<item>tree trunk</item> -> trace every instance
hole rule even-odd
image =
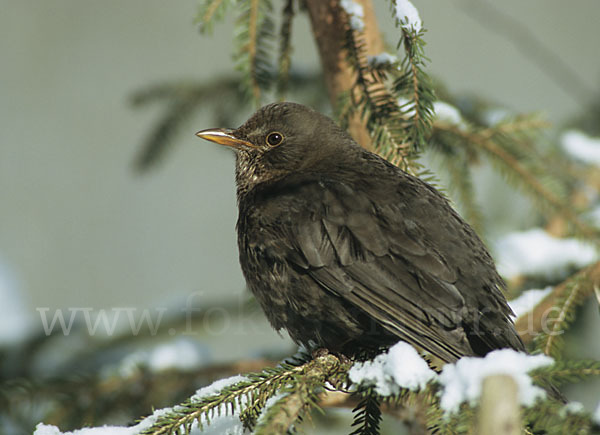
[[[354,82],[354,74],[350,65],[346,62],[343,48],[347,25],[345,21],[346,14],[340,12],[339,0],[305,0],[311,23],[312,28],[319,52],[322,66],[329,95],[332,106],[335,107],[339,95],[351,89]],[[375,55],[384,51],[384,44],[375,15],[372,0],[353,0],[362,6],[364,13],[364,34],[367,45],[366,49],[367,55]],[[372,142],[368,131],[359,114],[355,113],[349,121],[349,130],[354,139],[365,148],[372,150]]]

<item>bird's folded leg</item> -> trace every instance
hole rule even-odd
[[[325,356],[329,354],[330,354],[329,350],[325,348],[315,348],[311,353],[313,359],[317,359],[317,358]]]
[[[352,361],[346,355],[341,352],[331,351],[326,348],[317,348],[311,352],[312,359],[316,359],[328,355],[333,355],[338,358],[342,365],[350,365]]]

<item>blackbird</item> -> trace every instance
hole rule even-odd
[[[237,227],[240,262],[247,283],[275,330],[286,329],[295,342],[352,357],[368,352],[377,352],[402,340],[443,362],[453,362],[463,356],[480,356],[501,347],[524,351],[524,346],[511,321],[512,312],[502,292],[504,284],[487,249],[474,231],[435,188],[361,147],[331,119],[303,105],[285,102],[265,105],[236,130],[211,129],[198,132],[197,137],[235,148],[237,197],[239,212]]]

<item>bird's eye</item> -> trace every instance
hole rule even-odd
[[[284,138],[282,134],[277,132],[272,132],[267,136],[266,141],[269,146],[276,146],[282,143],[282,142]]]

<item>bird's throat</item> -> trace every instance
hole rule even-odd
[[[237,196],[238,200],[257,186],[261,184],[276,180],[285,175],[283,171],[271,168],[267,168],[261,159],[262,155],[260,153],[238,150],[236,153],[236,168],[235,172],[237,192]]]

